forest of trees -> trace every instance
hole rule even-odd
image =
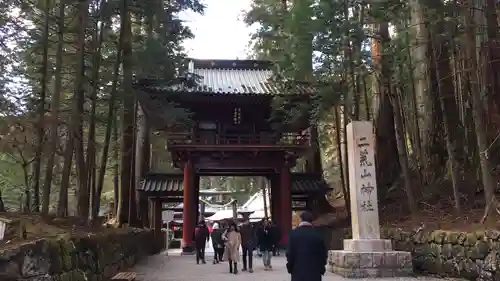
[[[345,127],[350,120],[372,120],[375,127],[378,192],[381,203],[403,202],[402,210],[417,218],[424,204],[454,209],[457,214],[467,212],[468,208],[486,208],[484,219],[498,217],[496,194],[500,120],[500,61],[495,57],[500,55],[498,8],[495,0],[410,0],[356,1],[350,0],[253,0],[251,9],[244,12],[245,23],[258,27],[252,37],[250,57],[276,61],[276,84],[285,81],[307,82],[318,86],[319,91],[310,104],[293,104],[297,111],[310,110],[314,127],[319,136],[324,175],[334,188],[334,195],[348,199],[348,186]],[[142,141],[135,126],[139,121],[132,81],[143,78],[154,78],[172,82],[182,70],[184,54],[182,42],[193,35],[178,17],[183,10],[203,13],[203,1],[193,0],[92,0],[67,1],[57,0],[32,1],[6,0],[0,3],[0,197],[0,211],[8,209],[96,218],[103,199],[116,202],[120,223],[134,222],[129,199],[143,172],[136,158],[141,157],[136,146]],[[164,135],[149,135],[153,146],[153,170],[168,170],[168,154],[164,150]],[[218,186],[256,186],[252,178],[241,181],[217,179]]]
[[[201,13],[205,7],[196,0],[160,1],[106,1],[61,1],[57,0],[27,1],[11,0],[0,3],[0,103],[1,107],[0,158],[0,195],[7,200],[0,200],[0,210],[9,207],[45,214],[53,212],[60,216],[71,214],[86,218],[97,218],[104,189],[109,191],[119,210],[121,223],[128,222],[129,196],[140,177],[134,161],[135,156],[137,109],[132,87],[134,79],[151,78],[173,80],[185,56],[180,43],[193,35],[177,16],[186,9]]]
[[[495,0],[414,0],[408,1],[388,0],[382,1],[324,0],[254,0],[251,10],[246,13],[245,21],[250,25],[257,24],[259,28],[253,35],[252,48],[255,58],[279,61],[278,76],[328,86],[314,101],[313,110],[321,141],[325,175],[348,197],[347,161],[344,137],[346,124],[352,120],[372,120],[375,128],[378,193],[381,204],[402,201],[404,210],[419,218],[423,204],[436,204],[440,207],[466,214],[468,209],[487,206],[483,220],[497,217],[497,166],[499,162],[498,151],[500,96],[498,26],[497,5]]]

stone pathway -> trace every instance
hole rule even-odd
[[[287,273],[285,267],[285,259],[283,256],[277,257],[273,257],[273,271],[264,271],[260,258],[254,258],[254,273],[241,272],[241,264],[238,265],[240,272],[236,275],[228,274],[228,264],[224,263],[213,265],[211,256],[207,257],[207,264],[196,265],[195,256],[180,256],[179,251],[171,250],[168,256],[164,254],[155,255],[145,259],[138,264],[134,269],[138,276],[138,281],[234,281],[243,280],[274,281],[287,281],[291,279]],[[389,278],[373,279],[379,281],[436,281],[445,279],[426,277],[420,277],[418,278]],[[345,279],[328,272],[322,281],[332,281],[355,280],[357,279]]]

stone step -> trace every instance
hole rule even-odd
[[[343,243],[344,247],[344,250],[349,251],[357,252],[370,251],[392,251],[392,244],[391,240],[383,239],[361,239],[357,240],[353,239],[345,239]]]

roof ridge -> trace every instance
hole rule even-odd
[[[226,69],[239,70],[237,69],[246,70],[253,70],[251,69],[260,70],[270,70],[274,66],[274,62],[263,60],[245,60],[211,59],[189,59],[193,64],[193,69]]]

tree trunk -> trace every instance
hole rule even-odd
[[[452,79],[450,61],[450,55],[448,49],[447,42],[443,42],[434,36],[430,36],[435,38],[432,41],[433,58],[435,63],[436,78],[441,109],[443,114],[443,124],[445,135],[446,147],[449,159],[455,206],[455,210],[459,215],[460,211],[460,198],[459,194],[464,154],[463,149],[463,132],[458,113],[458,106],[455,97],[455,90]],[[443,25],[440,22],[433,25],[440,37],[444,32]]]
[[[412,48],[412,56],[414,59],[414,73],[415,89],[418,103],[421,109],[419,115],[424,119],[420,127],[421,131],[422,147],[421,163],[422,169],[423,183],[429,184],[433,182],[442,174],[445,161],[445,155],[443,150],[444,144],[443,134],[441,129],[442,117],[439,101],[437,97],[437,89],[433,89],[432,85],[437,85],[435,73],[432,62],[432,49],[430,43],[432,39],[429,35],[428,26],[430,26],[427,11],[428,7],[427,2],[434,0],[412,0],[411,5],[412,9],[411,24],[414,28],[415,41],[411,43],[416,48]]]
[[[117,46],[117,54],[114,66],[112,84],[108,105],[108,113],[106,121],[106,126],[103,149],[102,150],[98,179],[97,179],[95,196],[93,199],[94,202],[92,212],[93,217],[97,217],[99,212],[100,200],[104,184],[109,150],[111,137],[113,129],[117,127],[116,120],[116,110],[115,106],[117,95],[117,90],[120,71],[121,57],[121,47],[123,43],[123,28],[120,32],[119,40]],[[115,188],[115,198],[119,193],[118,188]],[[117,209],[118,203],[116,199],[113,206]],[[117,153],[117,148],[115,147],[113,154]],[[119,184],[114,180],[115,187]],[[116,135],[114,145],[116,147]],[[115,162],[119,161],[117,156]],[[118,165],[116,162],[114,166]]]
[[[63,217],[68,215],[68,194],[70,183],[70,177],[71,173],[73,156],[74,148],[73,134],[70,132],[70,128],[68,128],[68,133],[64,155],[64,165],[62,171],[62,175],[60,188],[57,209],[57,216]]]
[[[384,198],[387,190],[398,177],[400,173],[400,168],[394,122],[394,110],[391,104],[390,97],[390,85],[378,82],[381,81],[391,82],[390,72],[383,72],[384,68],[381,66],[387,63],[383,61],[387,56],[381,56],[381,42],[374,40],[372,42],[372,58],[375,71],[373,81],[374,100],[373,104],[375,135],[376,141],[375,156],[377,171],[377,183],[379,187],[378,192],[379,199]],[[375,28],[377,34],[383,34],[387,32],[385,23]]]
[[[494,132],[498,131],[500,127],[500,53],[499,51],[500,45],[498,33],[498,20],[496,8],[498,5],[495,0],[486,0],[486,5],[484,5],[482,10],[485,14],[487,25],[487,51],[485,55],[486,62],[485,66],[486,82],[485,84],[488,88],[487,92],[488,110],[488,116],[493,116],[494,114],[496,118],[489,118],[494,119],[497,123],[493,122]]]
[[[138,109],[137,124],[136,128],[137,128],[136,146],[135,155],[135,186],[138,187],[149,169],[149,155],[146,155],[149,147],[149,129],[147,120],[142,109],[140,105],[137,105]],[[139,216],[143,226],[146,227],[148,224],[147,216],[148,217],[148,198],[137,193],[139,205],[138,203]]]
[[[88,21],[88,11],[89,5],[88,0],[81,0],[78,2],[77,25],[79,29],[77,37],[77,70],[75,80],[75,92],[73,98],[73,111],[71,123],[71,130],[73,131],[74,139],[73,137],[74,144],[76,164],[78,179],[77,206],[77,215],[87,220],[89,216],[89,192],[87,182],[87,175],[85,162],[83,138],[82,117],[84,113],[83,107],[85,100],[85,34]]]
[[[29,165],[23,158],[22,168],[23,172],[24,186],[24,193],[25,199],[23,212],[27,213],[31,211],[31,198],[30,185],[29,176],[30,172],[29,169]]]
[[[113,165],[113,180],[114,200],[115,214],[118,215],[118,210],[120,190],[120,167],[119,163],[120,159],[119,150],[120,152],[120,147],[118,131],[118,117],[116,116],[113,121],[112,135],[113,139],[112,138],[113,144],[113,160],[114,158]],[[116,108],[114,112],[117,112]]]
[[[138,212],[138,203],[137,201],[138,197],[136,187],[136,160],[137,138],[137,111],[138,103],[134,101],[133,126],[133,131],[132,140],[133,138],[132,147],[132,160],[130,164],[131,168],[130,180],[130,184],[131,188],[130,187],[129,208],[129,225],[135,227],[139,227]]]
[[[123,112],[121,122],[122,129],[121,136],[121,162],[120,185],[120,189],[118,209],[118,218],[119,224],[128,223],[128,217],[130,209],[130,204],[129,204],[131,188],[131,177],[133,170],[131,165],[132,159],[133,142],[134,102],[132,94],[132,61],[131,30],[130,15],[128,10],[129,0],[124,0],[122,4],[121,19],[121,27],[124,31],[123,38],[123,44],[121,47],[123,54],[123,91]]]
[[[93,44],[92,85],[92,91],[90,99],[91,101],[91,110],[89,118],[89,128],[87,144],[87,161],[86,165],[87,179],[87,188],[90,192],[89,198],[91,202],[91,207],[90,216],[91,220],[97,219],[100,206],[100,200],[96,200],[97,195],[96,176],[96,121],[97,99],[100,84],[99,81],[99,74],[101,62],[101,49],[104,33],[103,6],[104,1],[101,1],[99,10],[97,10],[100,15],[99,23],[95,22],[94,27],[92,40]],[[97,214],[93,211],[97,208]]]
[[[42,156],[45,131],[45,103],[48,80],[48,69],[47,71],[48,63],[49,41],[50,3],[50,1],[46,0],[43,4],[44,16],[44,29],[43,33],[44,39],[41,71],[42,75],[41,87],[38,108],[39,119],[37,125],[37,142],[33,167],[33,176],[32,180],[33,188],[33,211],[38,212],[40,211],[40,178],[42,162]]]
[[[52,185],[53,172],[54,168],[57,146],[59,138],[58,131],[59,120],[60,100],[62,85],[62,68],[63,62],[64,32],[65,10],[65,5],[63,2],[59,3],[58,28],[57,34],[58,38],[56,57],[55,80],[54,91],[52,97],[52,121],[50,130],[50,134],[51,139],[49,143],[49,153],[46,168],[43,188],[42,209],[41,208],[42,214],[47,214],[49,211],[49,204]]]
[[[476,137],[479,154],[482,182],[483,182],[487,213],[486,216],[489,220],[496,222],[497,215],[496,210],[495,182],[491,172],[491,165],[488,156],[488,142],[486,134],[486,121],[484,117],[484,111],[481,97],[479,81],[482,81],[478,76],[478,67],[475,42],[475,17],[474,0],[468,0],[466,5],[468,13],[466,15],[466,34],[465,47],[467,55],[469,68],[465,69],[471,69],[469,78],[471,86],[472,108],[474,122],[476,129]]]
[[[341,120],[341,116],[339,112],[338,107],[334,107],[335,129],[335,139],[337,154],[338,163],[340,171],[340,175],[342,187],[342,190],[346,208],[350,214],[350,200],[349,187],[348,176],[346,177],[347,172],[345,172],[347,165],[347,159],[345,165],[344,165],[345,155],[342,154],[342,148],[341,129],[342,124]],[[345,130],[345,125],[342,130],[346,131]],[[345,134],[344,139],[345,141]]]
[[[296,80],[303,81],[307,81],[312,82],[313,76],[312,70],[313,52],[313,35],[310,31],[311,29],[313,12],[311,4],[312,0],[296,0],[290,9],[289,13],[292,20],[288,26],[290,30],[291,36],[290,35],[292,51],[295,55],[295,67],[294,74]],[[318,137],[318,129],[316,125],[312,125],[310,128],[311,146],[310,150],[306,157],[306,172],[318,174],[322,175],[323,171],[322,167],[320,147]],[[284,14],[286,13],[287,9],[286,0],[281,3]]]
[[[341,118],[339,113],[336,117],[339,123],[339,127],[335,128],[339,131],[342,127],[342,139],[339,135],[338,141],[340,142],[341,146],[339,149],[343,152],[343,156],[338,159],[343,159],[343,177],[344,187],[346,190],[346,194],[350,194],[349,185],[350,187],[349,171],[348,166],[349,168],[349,162],[347,144],[347,131],[346,127],[348,123],[349,119],[349,115],[348,111],[345,106],[343,106],[342,123],[340,123]],[[346,204],[346,206],[350,206],[350,197],[344,199],[347,200],[349,204]],[[338,111],[338,108],[334,109],[334,110]],[[348,208],[348,209],[350,213],[350,208]]]

